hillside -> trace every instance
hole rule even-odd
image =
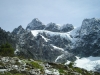
[[[76,67],[72,66],[75,64],[71,63],[67,65],[52,63],[46,62],[36,61],[32,59],[26,59],[15,57],[0,57],[0,75],[100,75],[100,73],[89,71],[85,71],[87,70]]]

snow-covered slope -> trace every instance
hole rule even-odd
[[[80,59],[78,57],[76,61],[75,60],[76,65],[75,66],[86,69],[86,70],[91,71],[91,70],[94,71],[98,69],[100,69],[100,57],[95,57],[91,56],[86,58],[85,57]]]
[[[71,36],[73,45],[75,45],[78,40],[80,40],[79,36],[80,30],[81,27],[76,27],[78,28],[75,28],[71,31],[67,33]]]
[[[71,41],[72,39],[68,33],[65,33],[55,32],[44,30],[31,30],[32,34],[35,36],[37,36],[39,34],[43,34],[44,33],[48,36],[52,36],[50,37],[57,36],[61,36],[59,37],[64,38]]]
[[[15,47],[20,51],[16,52],[20,55],[22,55],[26,57],[30,57],[37,60],[47,61],[51,62],[55,62],[55,60],[60,63],[61,62],[66,62],[67,59],[72,60],[73,60],[75,59],[70,57],[75,57],[74,55],[66,51],[69,50],[71,48],[72,38],[69,34],[70,33],[63,32],[65,33],[60,32],[56,32],[45,30],[40,29],[42,30],[35,29],[37,30],[25,30],[19,26],[19,27],[15,29],[15,30],[11,33],[16,32],[16,37],[18,41],[17,42],[16,46],[17,46],[19,47]],[[59,55],[63,55],[64,58],[61,58],[57,59]],[[26,32],[21,32],[24,30]],[[67,54],[63,54],[65,53],[67,52]]]
[[[55,32],[50,31],[46,30],[31,30],[31,32],[35,38],[41,37],[42,41],[43,39],[45,43],[46,41],[46,44],[44,43],[45,46],[47,43],[49,47],[47,47],[51,49],[51,51],[55,51],[56,49],[56,53],[60,52],[60,54],[56,56],[54,57],[56,57],[54,62],[66,62],[67,58],[68,59],[70,60],[70,57],[73,57],[71,60],[74,60],[74,57],[73,54],[70,53],[65,50],[69,50],[71,48],[72,40],[73,39],[70,35],[69,33]],[[64,56],[59,58],[60,55],[62,55]]]

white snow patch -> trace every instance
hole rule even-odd
[[[77,35],[81,27],[75,27],[75,29],[71,30],[73,31],[67,32],[74,37]]]
[[[80,37],[79,39],[80,31],[81,27],[76,27],[78,28],[74,28],[73,30],[68,32],[69,36],[70,34],[72,44],[73,44],[71,47],[72,49],[79,44],[76,43],[78,42],[82,39]]]
[[[16,53],[20,51],[18,50],[17,48],[14,52],[14,54],[18,54]]]
[[[59,75],[60,75],[58,70],[54,69],[49,70],[47,69],[46,68],[45,73],[48,74]]]
[[[66,33],[54,32],[46,30],[33,30],[31,31],[34,36],[37,36],[37,34],[42,33],[46,33],[47,35],[54,36],[59,36],[66,39],[71,41],[72,39],[69,34],[70,33]]]
[[[43,39],[44,39],[47,43],[49,39],[48,39],[41,35]]]
[[[64,54],[63,54],[59,56],[58,56],[55,61],[56,63],[57,61],[58,60],[64,57]]]
[[[64,49],[53,45],[51,44],[50,44],[53,48],[59,50],[64,51]]]
[[[63,65],[67,65],[70,64],[71,61],[67,60],[67,62]]]
[[[36,37],[39,32],[36,30],[32,30],[34,31],[31,31],[34,36]]]
[[[90,71],[90,70],[94,71],[94,67],[97,67],[95,66],[99,64],[100,66],[100,57],[93,57],[91,56],[87,58],[80,58],[82,59],[76,58],[78,59],[74,62],[76,63],[75,66],[86,69],[86,70]]]

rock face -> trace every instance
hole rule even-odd
[[[41,21],[36,18],[31,21],[33,22],[30,22],[26,28],[26,30],[41,30],[45,28],[45,26]]]
[[[14,48],[15,48],[16,40],[13,35],[9,32],[7,32],[4,30],[0,28],[0,46],[3,44],[8,43],[12,45],[13,47]]]
[[[80,28],[78,41],[76,41],[77,43],[77,45],[73,51],[75,51],[77,55],[78,54],[80,56],[100,56],[100,42],[99,44],[100,38],[100,19],[97,19],[93,18],[91,19],[87,19],[83,20],[81,28]]]
[[[47,30],[55,32],[60,32],[60,26],[57,25],[57,24],[50,22],[52,23],[47,24],[47,27],[46,25],[45,30]]]
[[[74,26],[71,24],[65,24],[61,27],[60,31],[63,32],[68,32],[74,29]]]
[[[81,35],[80,36],[84,35],[88,35],[92,33],[98,32],[100,27],[100,20],[98,19],[93,18],[91,19],[85,19],[83,20],[80,32]]]
[[[14,35],[16,35],[25,33],[25,29],[20,25],[19,27],[14,29],[12,33]]]

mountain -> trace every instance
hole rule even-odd
[[[46,25],[44,25],[41,21],[36,18],[34,19],[33,19],[31,23],[30,22],[26,28],[25,30],[22,26],[18,26],[20,27],[14,29],[12,33],[16,38],[17,42],[16,44],[16,48],[15,53],[16,51],[17,55],[23,55],[25,57],[32,58],[36,60],[46,61],[53,62],[57,62],[61,63],[60,62],[64,63],[68,60],[74,61],[76,59],[74,55],[67,50],[70,50],[71,48],[71,38],[69,34],[68,33],[64,33],[62,32],[67,32],[72,30],[73,29],[75,28],[70,24],[68,24],[61,26],[60,26],[54,23],[50,23]],[[65,27],[66,31],[64,29]]]
[[[74,26],[71,24],[65,24],[61,26],[60,31],[63,32],[68,32],[74,29]]]
[[[46,30],[54,32],[68,32],[74,29],[74,26],[71,24],[67,24],[61,25],[54,23],[52,23],[52,22],[46,25],[43,23],[37,18],[34,19],[27,25],[26,30]]]
[[[79,68],[80,65],[81,67],[82,68],[95,70],[95,71],[99,71],[99,63],[98,65],[99,60],[94,61],[96,60],[90,61],[93,59],[91,58],[92,56],[94,60],[95,57],[100,57],[100,19],[90,18],[92,19],[84,19],[81,26],[76,28],[71,24],[66,24],[60,25],[52,22],[46,25],[41,22],[41,21],[36,18],[32,20],[33,21],[29,23],[25,29],[21,26],[21,25],[14,29],[11,33],[4,30],[0,28],[0,46],[3,44],[7,43],[7,42],[11,44],[15,50],[14,52],[15,54],[16,55],[27,58],[31,58],[35,60],[46,61],[44,62],[62,63],[66,63],[69,61],[77,62],[76,64],[77,64]],[[82,64],[84,64],[83,61],[86,61],[84,67],[82,67],[83,65]],[[82,65],[78,64],[78,60],[79,61],[83,62],[80,64]],[[81,58],[77,60],[77,56]],[[90,67],[88,65],[90,63],[91,64]],[[87,66],[90,68],[85,68],[87,67]],[[96,63],[97,61],[97,64],[93,64]]]
[[[19,55],[22,55],[26,57],[35,59],[36,60],[46,61],[53,62],[66,62],[66,59],[73,60],[75,60],[75,58],[73,54],[68,52],[68,51],[64,49],[69,49],[70,47],[71,42],[70,41],[70,37],[69,35],[65,33],[53,32],[45,30],[31,30],[31,33],[30,31],[26,31],[24,30],[26,32],[21,33],[23,31],[23,28],[19,29],[19,27],[13,30],[15,31],[11,32],[14,33],[17,29],[18,31],[16,32],[20,34],[18,34],[16,35],[17,43],[16,51],[19,51],[16,53],[19,53]],[[61,43],[63,44],[60,44]],[[74,58],[71,58],[72,57]]]
[[[100,54],[100,47],[99,43],[100,37],[100,20],[98,19],[93,18],[91,19],[84,19],[81,27],[75,28],[74,27],[72,24],[69,24],[59,25],[55,23],[50,23],[46,25],[44,25],[41,21],[36,18],[34,19],[33,19],[31,23],[29,23],[25,30],[22,26],[18,26],[20,27],[14,29],[12,33],[15,37],[16,36],[17,41],[16,46],[16,50],[19,51],[19,54],[24,56],[27,57],[32,58],[38,60],[53,62],[57,62],[60,63],[60,62],[64,63],[68,60],[73,61],[77,58],[75,56],[83,57],[94,56],[99,56]]]
[[[56,32],[60,32],[60,26],[55,23],[50,22],[52,23],[47,24],[45,28],[45,30]]]
[[[75,42],[77,43],[75,44],[77,44],[73,50],[74,52],[75,53],[82,57],[87,56],[100,56],[100,19],[97,19],[93,18],[91,19],[84,19],[82,23],[82,26],[80,28],[77,39],[79,40]]]
[[[28,25],[26,28],[26,30],[41,30],[45,28],[45,25],[39,20],[37,19],[39,18],[34,18]]]
[[[19,27],[14,29],[12,33],[14,35],[16,35],[25,33],[25,29],[20,25]]]

